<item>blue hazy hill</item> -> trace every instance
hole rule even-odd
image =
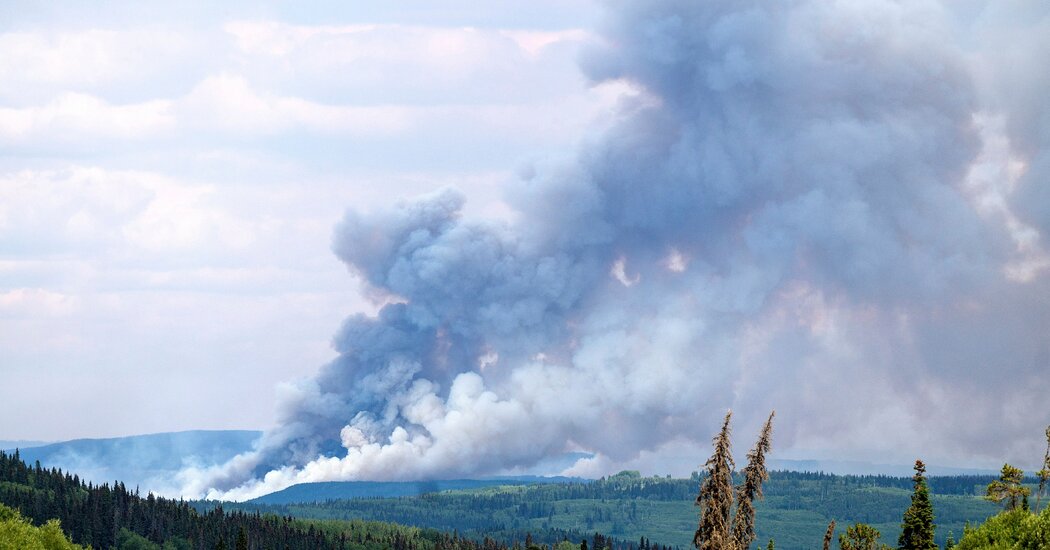
[[[572,477],[516,476],[482,479],[465,479],[418,481],[359,481],[307,483],[294,485],[282,490],[253,499],[250,503],[280,505],[287,504],[317,502],[333,499],[415,497],[423,494],[454,490],[468,490],[499,486],[568,483],[574,482],[583,483],[593,480]]]
[[[119,480],[129,487],[139,486],[144,492],[150,490],[164,492],[175,486],[174,475],[186,466],[205,467],[223,463],[238,454],[251,450],[253,444],[261,435],[260,431],[240,430],[195,430],[189,431],[97,439],[79,439],[20,449],[20,456],[29,465],[38,460],[45,467],[55,467],[77,474],[83,479],[97,483]]]
[[[49,441],[23,440],[0,440],[0,450],[8,451],[12,451],[15,449],[25,449],[33,447],[37,447],[53,443]]]

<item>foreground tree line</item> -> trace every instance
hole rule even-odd
[[[200,513],[187,503],[148,495],[143,497],[118,482],[112,485],[85,483],[76,476],[58,470],[26,465],[16,452],[10,455],[0,452],[0,550],[63,550],[84,548],[130,550],[320,550],[512,550],[509,546],[491,539],[473,540],[446,533],[379,522],[353,521],[316,521],[236,511],[228,513],[219,507]]]
[[[755,499],[762,499],[762,483],[770,477],[765,468],[765,456],[771,446],[773,412],[768,418],[753,449],[747,455],[748,465],[743,469],[741,482],[733,486],[734,464],[731,453],[730,430],[731,410],[725,416],[721,429],[713,441],[714,453],[705,464],[705,473],[695,501],[700,508],[699,524],[694,536],[694,544],[698,550],[749,550],[755,538]],[[968,550],[986,549],[1050,550],[1050,505],[1038,512],[1050,475],[1050,426],[1045,433],[1047,444],[1041,468],[1036,474],[1039,481],[1034,511],[1029,504],[1030,488],[1023,486],[1023,471],[1008,464],[1003,465],[999,479],[988,484],[985,499],[1002,504],[1003,511],[977,526],[966,525],[962,538],[957,543],[950,532],[943,549]],[[940,550],[935,541],[935,517],[924,462],[917,460],[914,467],[913,492],[910,505],[903,514],[897,549],[902,550]],[[881,533],[871,525],[856,522],[838,536],[839,550],[891,550],[889,546],[880,542]],[[823,550],[830,550],[837,522],[831,520],[823,537]],[[771,539],[766,546],[767,550],[775,550],[775,541]]]
[[[129,550],[462,550],[577,550],[580,533],[549,529],[541,533],[522,532],[503,540],[481,535],[474,537],[377,521],[348,520],[296,519],[288,515],[237,510],[224,510],[221,504],[205,506],[148,495],[144,497],[126,488],[123,483],[95,484],[81,480],[77,475],[42,467],[39,462],[29,467],[16,452],[9,455],[0,450],[0,550],[65,550],[82,548]],[[589,540],[592,550],[634,549],[634,544],[595,533]],[[673,550],[668,547],[645,540],[638,542],[638,550]]]

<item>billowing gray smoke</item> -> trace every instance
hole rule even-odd
[[[520,214],[513,224],[482,223],[461,217],[464,196],[446,189],[371,215],[351,211],[335,230],[334,251],[386,304],[376,318],[358,315],[348,319],[333,340],[341,356],[281,402],[280,425],[268,433],[260,449],[211,472],[186,472],[187,492],[241,498],[304,480],[462,477],[526,467],[572,449],[596,453],[571,471],[593,473],[692,442],[705,443],[729,406],[748,430],[777,407],[779,447],[935,456],[951,459],[1035,460],[1046,414],[1050,279],[1039,233],[1050,230],[1050,114],[1045,100],[1048,11],[1036,5],[967,4],[954,13],[934,1],[620,1],[612,2],[603,44],[583,58],[583,68],[594,81],[623,80],[637,91],[569,167],[533,170],[508,199]],[[1028,49],[995,47],[1006,36],[1030,42]]]

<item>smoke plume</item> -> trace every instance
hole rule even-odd
[[[916,453],[958,460],[1037,460],[1049,381],[1050,277],[1041,238],[1050,228],[1050,108],[1043,98],[1050,73],[1040,54],[1050,53],[1050,14],[1041,4],[794,0],[786,1],[611,1],[601,41],[580,63],[593,82],[622,81],[635,91],[568,164],[527,172],[507,200],[518,214],[512,223],[481,222],[461,216],[465,197],[447,188],[376,213],[349,212],[335,229],[333,250],[385,305],[376,315],[347,318],[332,342],[340,355],[313,379],[285,389],[278,421],[256,450],[215,469],[183,472],[187,493],[243,499],[299,482],[344,479],[416,479],[473,476],[528,467],[549,456],[580,450],[595,453],[569,471],[594,474],[674,445],[706,444],[726,408],[736,410],[742,433],[754,432],[772,407],[778,410],[778,447]]]

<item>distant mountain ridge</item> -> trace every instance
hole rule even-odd
[[[431,493],[456,490],[468,490],[499,486],[568,483],[586,483],[593,480],[581,478],[557,476],[552,477],[538,476],[508,476],[492,478],[415,481],[347,481],[307,483],[293,485],[283,490],[258,497],[247,502],[260,504],[277,505],[314,502],[343,499],[413,497]]]
[[[26,449],[50,444],[55,442],[48,441],[26,440],[0,440],[0,450],[9,452],[18,449]]]
[[[174,489],[174,474],[188,466],[206,467],[223,463],[238,454],[249,451],[263,432],[248,430],[194,430],[186,431],[97,439],[79,439],[20,449],[20,457],[29,465],[38,460],[44,467],[54,467],[76,473],[83,479],[97,483],[121,480],[130,487],[139,486],[141,490],[165,493]]]

